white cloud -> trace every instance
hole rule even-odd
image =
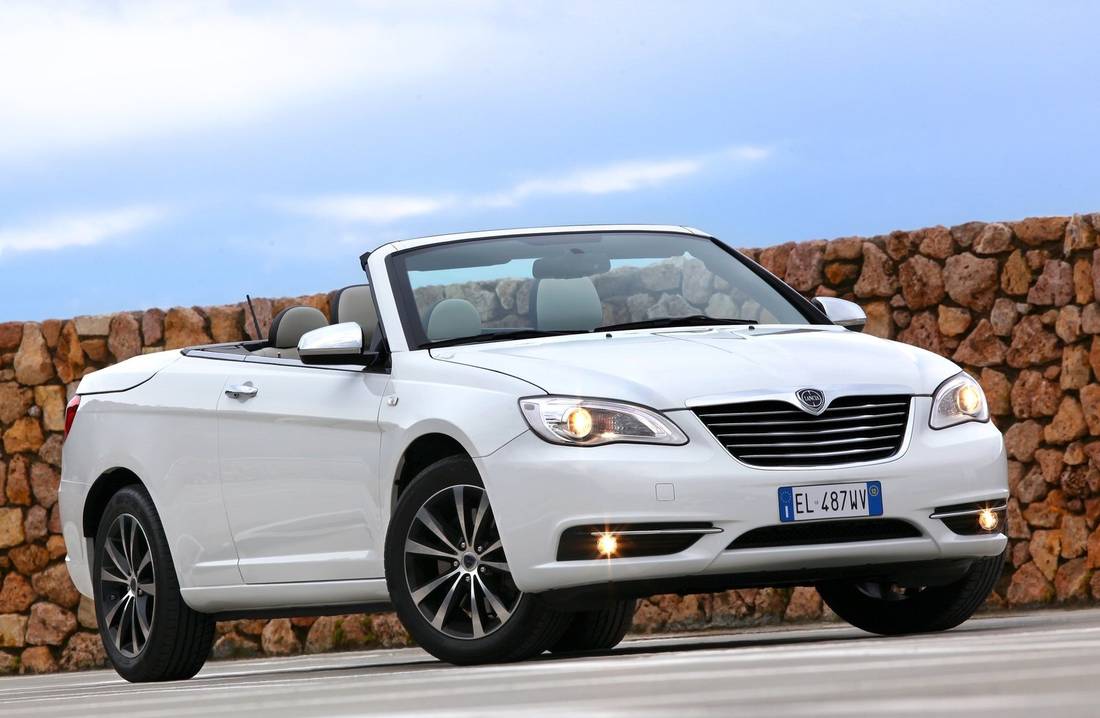
[[[90,246],[147,228],[164,219],[167,213],[163,208],[144,206],[134,206],[109,210],[51,217],[16,227],[0,228],[0,257],[7,253],[59,250],[67,247]]]
[[[125,0],[108,3],[71,3],[39,0],[0,4],[0,160],[235,124],[243,125],[292,104],[303,105],[349,90],[371,98],[449,71],[480,47],[508,45],[510,39],[493,34],[491,13],[423,12],[423,6],[368,3],[328,4],[322,13],[307,4],[280,3],[247,5],[216,1],[177,3]]]
[[[350,223],[364,222],[369,223],[383,223],[435,213],[453,204],[453,198],[443,197],[396,195],[335,195],[324,197],[279,203],[282,208],[295,213]]]
[[[768,147],[745,145],[705,154],[655,160],[634,160],[589,167],[560,174],[523,179],[499,192],[465,195],[454,194],[424,195],[347,194],[284,201],[276,203],[283,210],[316,218],[346,223],[380,224],[452,210],[508,207],[542,196],[567,195],[601,195],[636,191],[658,187],[721,166],[749,167],[766,159],[772,154]]]

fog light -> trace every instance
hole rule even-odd
[[[986,508],[981,510],[978,515],[978,525],[985,531],[994,531],[998,526],[999,522],[999,518],[997,514],[994,510]]]
[[[597,550],[599,554],[610,557],[617,552],[617,539],[614,534],[604,533],[598,536],[596,543]]]

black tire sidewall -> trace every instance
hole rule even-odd
[[[406,576],[404,549],[407,534],[417,512],[426,501],[440,491],[461,484],[477,486],[484,489],[484,485],[473,463],[467,458],[451,457],[434,463],[423,470],[400,496],[387,531],[385,550],[385,573],[391,601],[402,623],[416,642],[434,656],[448,662],[462,664],[511,661],[526,658],[525,652],[516,648],[529,639],[533,625],[545,620],[549,609],[535,596],[524,593],[507,623],[481,639],[456,639],[443,634],[430,625],[412,599]]]

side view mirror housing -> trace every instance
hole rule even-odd
[[[380,356],[378,352],[364,351],[364,335],[362,327],[357,322],[345,322],[319,328],[303,334],[298,343],[298,354],[303,363],[309,365],[351,365],[370,366],[377,362]]]
[[[812,301],[834,324],[844,327],[850,330],[859,332],[864,328],[867,319],[864,311],[857,303],[833,297],[816,297]]]

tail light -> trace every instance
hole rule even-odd
[[[67,404],[66,408],[64,430],[64,439],[68,437],[80,404],[80,395],[74,395]]]

